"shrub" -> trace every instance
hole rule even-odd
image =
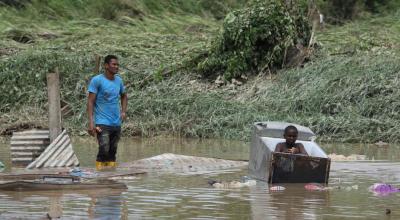
[[[214,78],[221,73],[227,81],[237,77],[245,73],[256,73],[262,70],[280,68],[285,57],[285,52],[287,48],[298,43],[303,44],[309,40],[310,36],[310,26],[305,16],[297,10],[289,10],[280,0],[264,1],[257,1],[252,2],[248,7],[234,11],[226,16],[223,22],[222,30],[212,44],[209,52],[207,52],[206,56],[197,63],[197,70],[206,78]]]

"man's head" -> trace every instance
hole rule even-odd
[[[297,139],[298,135],[298,131],[296,127],[291,125],[289,126],[287,126],[284,131],[284,135],[283,135],[286,141],[286,143],[290,145],[295,143]]]
[[[106,72],[113,74],[113,75],[118,73],[119,67],[118,58],[114,55],[107,55],[104,59],[104,67]]]

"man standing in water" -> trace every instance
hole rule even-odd
[[[127,95],[124,87],[122,78],[117,74],[119,65],[117,56],[112,55],[107,55],[104,60],[104,66],[105,72],[97,75],[91,79],[88,90],[89,93],[87,105],[88,121],[88,133],[93,136],[97,137],[99,148],[96,161],[96,169],[100,170],[108,167],[112,168],[116,167],[116,158],[117,146],[121,133],[121,122],[126,119],[127,101]]]
[[[296,142],[298,135],[298,131],[296,127],[291,125],[286,127],[284,131],[284,135],[283,135],[286,142],[278,143],[275,149],[275,152],[281,152],[295,154],[299,154],[308,155],[302,143],[296,143]]]

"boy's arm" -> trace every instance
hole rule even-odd
[[[299,143],[299,152],[300,150],[299,154],[303,154],[308,156],[308,153],[307,153],[303,144]]]
[[[283,144],[279,143],[276,145],[275,152],[282,152],[282,145]]]

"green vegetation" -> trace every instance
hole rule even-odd
[[[400,2],[397,0],[312,0],[317,3],[319,7],[321,12],[325,15],[327,22],[337,24],[342,24],[348,21],[365,16],[367,14],[376,14],[396,11],[400,6]]]
[[[86,122],[85,109],[86,87],[95,67],[95,55],[117,54],[121,58],[122,70],[121,75],[125,78],[130,96],[146,89],[147,85],[152,83],[157,84],[165,77],[165,69],[172,73],[185,59],[189,59],[189,55],[204,48],[211,35],[218,30],[218,23],[213,11],[219,7],[218,14],[242,4],[242,0],[228,0],[222,4],[210,5],[207,0],[201,1],[181,1],[177,0],[163,1],[165,5],[160,5],[155,1],[148,0],[136,1],[122,1],[112,1],[118,5],[123,3],[135,5],[135,9],[142,12],[140,18],[122,15],[111,20],[95,15],[109,8],[105,0],[103,5],[97,1],[82,1],[80,5],[73,4],[69,1],[34,1],[21,9],[6,7],[0,7],[0,25],[1,29],[0,54],[1,58],[0,69],[1,79],[0,109],[2,113],[1,122],[1,133],[7,133],[20,127],[39,126],[46,126],[46,74],[57,67],[61,75],[62,84],[61,88],[63,103],[69,106],[69,114],[63,118],[65,126],[73,131],[79,132],[86,129],[82,123]],[[82,3],[98,4],[103,8],[96,8],[91,5],[86,6]],[[58,8],[52,6],[52,2],[62,5]],[[126,7],[123,11],[128,11],[133,9]],[[58,17],[51,17],[52,13]],[[134,102],[132,98],[130,105]],[[53,13],[57,8],[57,13]],[[149,133],[145,131],[140,133]]]
[[[128,120],[124,125],[125,135],[151,136],[156,135],[179,135],[191,137],[218,137],[238,139],[248,139],[252,123],[256,121],[271,120],[289,121],[311,127],[324,140],[362,142],[386,141],[398,142],[400,135],[397,123],[400,119],[398,112],[400,102],[399,81],[400,64],[399,55],[400,13],[393,12],[386,15],[375,15],[340,26],[328,26],[316,33],[316,39],[320,48],[303,67],[279,70],[275,75],[264,73],[249,78],[243,85],[228,82],[221,86],[202,78],[195,69],[186,68],[188,62],[207,53],[212,47],[212,41],[229,17],[221,20],[229,11],[243,7],[243,1],[227,0],[212,4],[208,1],[186,0],[164,0],[162,5],[156,0],[70,1],[33,1],[21,8],[0,6],[0,133],[6,134],[15,129],[47,125],[46,74],[57,66],[61,74],[63,106],[67,106],[63,125],[73,134],[84,134],[86,129],[86,87],[95,66],[95,55],[115,54],[120,57],[122,76],[127,84],[129,97]]]
[[[300,10],[293,11],[283,3],[279,1],[260,1],[258,0],[251,3],[248,7],[229,13],[226,17],[223,23],[221,32],[213,43],[209,53],[197,65],[199,70],[203,76],[215,78],[219,73],[223,75],[225,80],[230,80],[249,73],[257,74],[262,71],[279,68],[284,66],[287,48],[300,44],[306,47],[310,39],[311,29],[305,13],[300,12]]]

